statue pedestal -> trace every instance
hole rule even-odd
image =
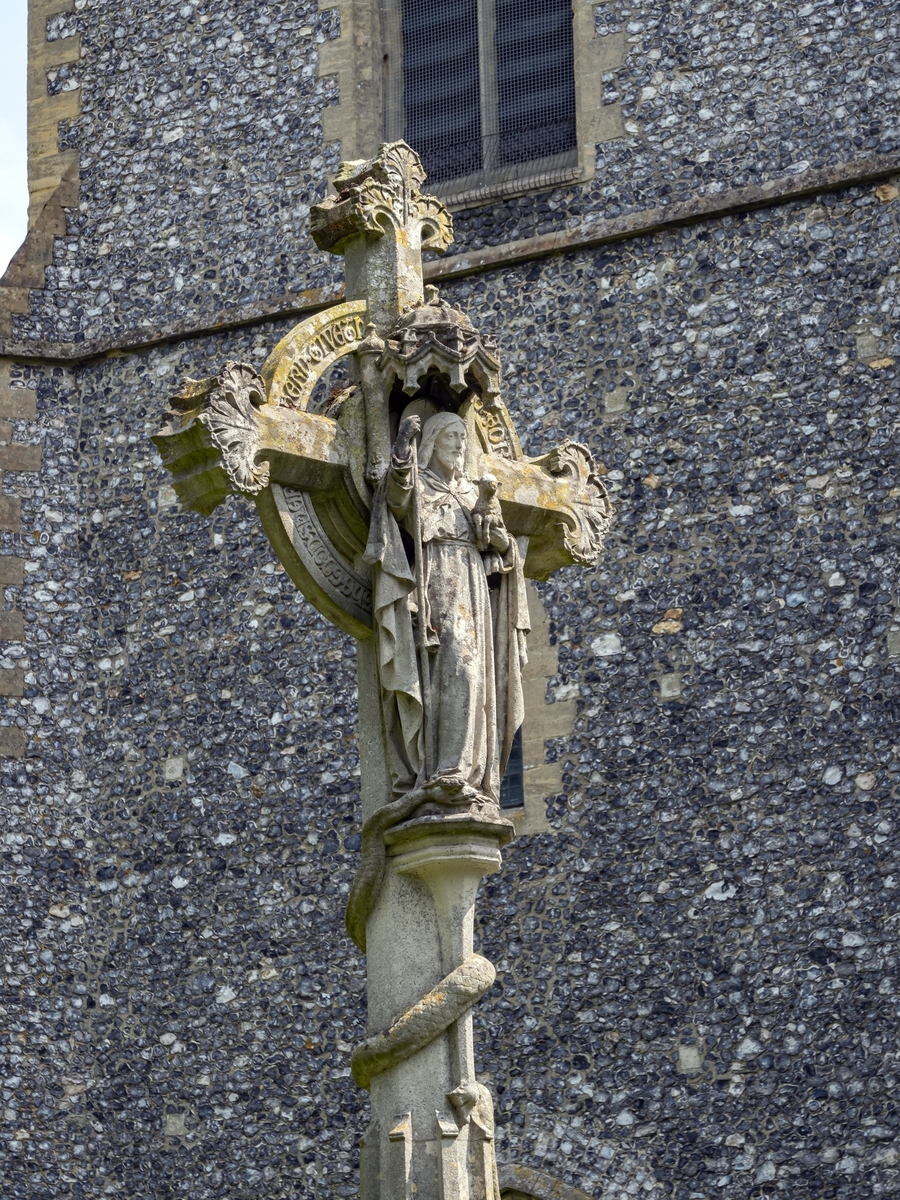
[[[388,856],[380,897],[367,925],[368,990],[370,1046],[389,1043],[375,1065],[383,1068],[371,1077],[372,1122],[362,1145],[362,1200],[499,1200],[493,1144],[494,1131],[492,1105],[488,1090],[475,1082],[471,1006],[493,982],[493,967],[473,951],[474,906],[480,878],[500,869],[500,848],[512,837],[512,826],[506,819],[467,815],[418,819],[390,830],[385,838]]]

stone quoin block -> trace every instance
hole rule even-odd
[[[26,744],[24,731],[16,727],[0,725],[0,757],[16,759],[24,757]]]
[[[21,697],[24,692],[24,672],[20,669],[15,668],[9,669],[0,667],[0,696],[13,697]]]

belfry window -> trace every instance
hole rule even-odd
[[[577,164],[577,139],[572,0],[382,0],[386,48],[384,57],[385,135],[388,139],[403,138],[420,154],[430,183],[440,193],[467,192],[511,181],[519,185],[552,180]]]

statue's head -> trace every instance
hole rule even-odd
[[[456,414],[443,412],[436,414],[425,423],[418,453],[419,468],[424,469],[433,463],[439,464],[444,473],[459,478],[464,474],[464,469],[467,434],[465,422]]]

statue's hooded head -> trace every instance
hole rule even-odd
[[[434,415],[425,422],[418,452],[418,462],[420,469],[426,469],[432,461],[439,436],[445,431],[452,430],[460,434],[461,448],[454,471],[454,478],[462,478],[465,473],[465,450],[467,438],[467,430],[464,420],[455,413],[443,412]]]

